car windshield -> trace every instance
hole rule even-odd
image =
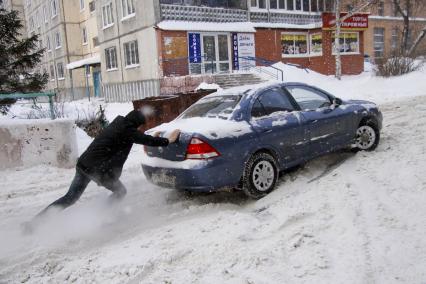
[[[199,101],[186,110],[179,118],[207,117],[216,118],[228,119],[241,99],[241,95],[228,95],[224,96],[217,96],[205,98]]]

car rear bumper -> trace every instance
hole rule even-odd
[[[180,168],[173,168],[157,167],[150,165],[142,164],[143,171],[147,179],[152,183],[163,187],[196,192],[213,192],[225,188],[233,187],[237,186],[242,175],[242,170],[237,170],[232,163],[226,162],[221,158],[217,158],[207,162],[197,167],[188,169]]]

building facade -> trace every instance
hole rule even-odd
[[[61,99],[79,99],[91,95],[95,95],[95,91],[93,90],[94,78],[100,79],[100,73],[96,67],[99,62],[81,66],[78,62],[86,58],[92,57],[96,57],[98,47],[96,19],[94,1],[82,0],[25,0],[24,5],[24,16],[27,28],[28,37],[34,34],[40,34],[40,48],[45,48],[45,53],[39,71],[49,74],[48,90],[54,90]],[[91,64],[95,66],[94,68],[90,68]]]
[[[247,69],[249,67],[281,61],[312,69],[324,74],[334,74],[335,68],[334,32],[332,28],[323,28],[323,13],[334,9],[332,1],[318,0],[214,0],[99,0],[97,7],[99,35],[102,63],[102,74],[105,96],[115,100],[122,94],[126,98],[132,99],[146,96],[146,92],[153,94],[167,93],[168,82],[164,78],[175,77],[183,77],[181,84],[187,84],[191,78],[220,73],[230,73]],[[343,68],[343,74],[360,74],[363,70],[364,35],[368,22],[365,17],[360,17],[361,22],[346,26],[340,38]]]
[[[400,47],[402,39],[403,24],[403,20],[394,5],[392,0],[383,0],[369,10],[370,14],[369,19],[369,28],[366,32],[365,37],[365,53],[370,56],[373,60],[380,60],[400,51]],[[413,5],[411,9],[411,19],[410,21],[411,31],[409,35],[409,44],[413,43],[422,28],[426,27],[426,1],[418,1],[417,5]],[[418,47],[417,52],[418,55],[426,55],[426,41],[422,41],[424,42]]]

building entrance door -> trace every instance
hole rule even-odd
[[[202,45],[201,43],[203,57],[202,60],[202,73],[208,74],[221,73],[229,73],[231,65],[230,62],[230,53],[229,34],[203,34],[202,37]]]

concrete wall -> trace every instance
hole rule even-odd
[[[68,120],[2,120],[0,123],[0,170],[18,167],[29,167],[43,164],[55,166],[63,168],[70,168],[75,166],[78,156],[78,152],[74,121]]]

